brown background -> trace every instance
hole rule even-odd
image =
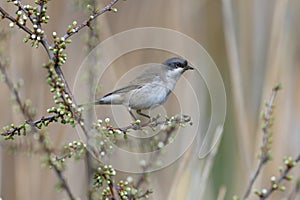
[[[262,178],[258,179],[255,189],[269,185],[270,176],[278,174],[277,167],[282,164],[282,158],[287,155],[295,156],[299,154],[300,128],[300,99],[299,86],[300,82],[299,37],[300,2],[296,0],[254,0],[250,1],[226,0],[163,0],[128,0],[117,3],[118,12],[101,15],[96,23],[100,26],[100,42],[112,35],[132,28],[149,26],[170,28],[181,32],[193,38],[205,48],[217,64],[225,83],[228,105],[223,137],[216,157],[210,160],[197,160],[196,145],[188,150],[183,157],[170,166],[150,175],[150,186],[155,192],[150,198],[155,199],[198,199],[202,195],[202,199],[217,199],[221,187],[226,190],[226,199],[230,199],[235,194],[241,195],[257,164],[261,136],[259,114],[271,92],[271,88],[279,81],[283,87],[276,100],[275,120],[272,145],[273,159],[264,169]],[[57,192],[54,186],[58,181],[53,171],[41,166],[41,156],[28,153],[26,146],[26,138],[21,138],[14,142],[19,149],[15,152],[9,151],[10,143],[1,142],[0,151],[0,197],[5,200],[22,199],[62,199],[67,198],[64,192]],[[13,80],[23,79],[24,84],[21,90],[22,98],[31,99],[33,106],[37,108],[37,117],[45,115],[45,110],[54,105],[48,85],[44,81],[47,73],[40,65],[48,60],[42,48],[36,50],[23,42],[24,33],[15,28],[9,29],[10,37],[1,43],[1,51],[10,64],[9,73]],[[64,33],[68,24],[75,20],[81,22],[87,16],[74,5],[74,1],[67,0],[63,1],[51,0],[49,6],[50,23],[45,27],[47,34],[56,31],[60,36]],[[77,71],[87,52],[84,43],[87,31],[84,30],[72,38],[73,42],[67,50],[68,60],[62,69],[71,86]],[[84,161],[75,162],[71,159],[68,163],[68,170],[64,173],[74,194],[82,199],[86,199],[86,179]],[[11,103],[11,97],[5,84],[0,82],[0,127],[12,123],[18,124],[24,120]],[[53,145],[58,148],[78,137],[71,129],[65,126],[55,125],[48,129]],[[114,65],[124,65],[129,68],[139,63],[153,60],[145,53],[137,54],[130,59],[117,61]],[[272,199],[278,199],[289,194],[292,184],[285,184],[288,188],[287,192],[275,194]],[[1,30],[8,30],[8,21],[0,21]],[[0,5],[14,14],[14,9],[2,1]],[[299,178],[299,167],[292,173]],[[118,73],[125,73],[116,71],[114,75],[118,77]],[[108,1],[102,2],[101,8]],[[211,170],[206,171],[205,167]]]

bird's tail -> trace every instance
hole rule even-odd
[[[101,105],[106,104],[110,104],[113,102],[109,101],[106,100],[102,98],[100,99],[98,99],[92,103],[95,105]]]
[[[93,102],[89,102],[78,105],[80,107],[89,107],[94,105],[98,105],[111,104],[111,102],[103,100],[104,99],[98,99]]]

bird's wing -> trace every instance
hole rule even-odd
[[[103,98],[111,95],[116,94],[126,93],[132,90],[137,89],[143,86],[141,85],[128,85],[130,86],[126,86],[122,88],[116,90],[110,93],[109,93],[102,97]]]
[[[107,94],[101,98],[96,100],[94,104],[122,104],[126,103],[126,99],[128,95],[132,95],[132,91],[135,90],[139,90],[150,83],[154,82],[154,81],[159,83],[157,84],[161,84],[162,79],[159,74],[159,69],[156,65],[156,67],[147,68],[144,72],[130,82],[129,82],[127,86],[121,88],[111,92]]]
[[[130,83],[130,85],[138,85],[143,86],[149,83],[151,83],[155,81],[157,82],[157,80],[162,80],[162,78],[159,74],[159,72],[155,71],[155,67],[154,70],[150,71],[152,70],[145,70],[144,73],[143,73],[138,76],[133,80]]]
[[[122,96],[132,90],[138,89],[139,88],[143,86],[137,85],[130,85],[116,90],[112,92],[107,94],[101,98],[96,100],[94,103],[95,104],[123,104],[124,98],[124,96]]]

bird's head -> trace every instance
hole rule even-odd
[[[193,70],[194,68],[188,65],[188,64],[187,60],[181,58],[175,57],[173,58],[171,58],[167,60],[163,63],[164,65],[168,66],[168,70],[175,71],[177,71],[182,74],[184,72],[187,70]]]
[[[166,66],[167,74],[166,72],[167,77],[174,78],[172,79],[178,80],[178,79],[185,71],[189,70],[193,70],[194,68],[188,65],[188,64],[187,60],[180,58],[175,57],[167,60],[162,64],[165,66]]]

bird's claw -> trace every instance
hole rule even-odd
[[[135,130],[142,130],[142,128],[140,124],[133,123],[132,125],[132,129]]]

